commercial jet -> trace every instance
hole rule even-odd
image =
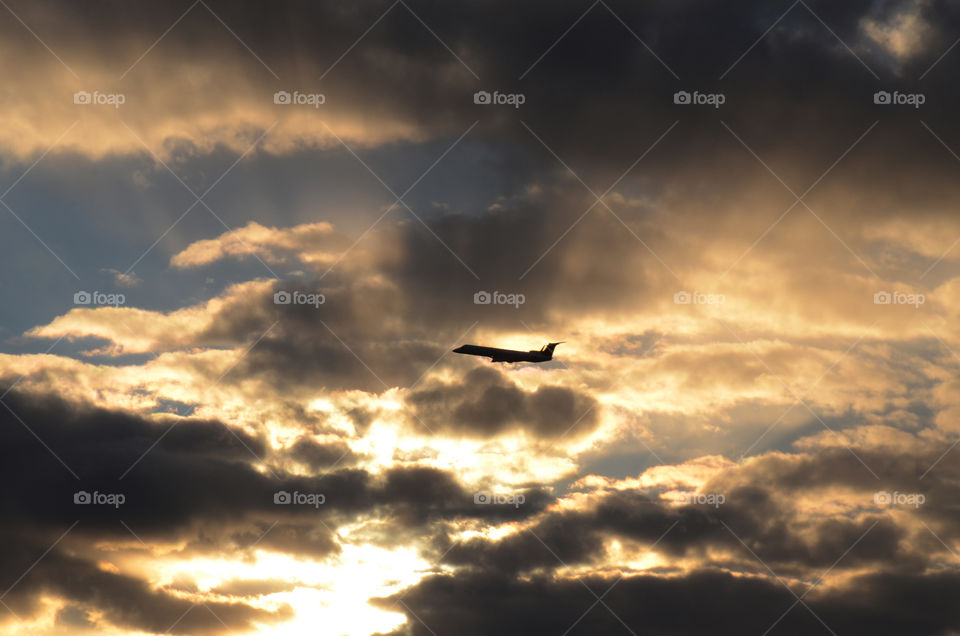
[[[526,351],[504,349],[467,344],[453,350],[454,353],[490,357],[492,362],[505,362],[509,363],[520,362],[527,362],[538,363],[552,360],[555,347],[563,342],[555,342],[544,345],[541,349]]]

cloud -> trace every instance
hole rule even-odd
[[[186,8],[44,5],[11,7],[23,19],[1,26],[0,68],[9,79],[0,152],[20,199],[10,203],[51,250],[126,289],[131,302],[121,307],[63,306],[63,299],[7,304],[21,322],[0,361],[4,387],[0,452],[5,580],[14,581],[79,518],[79,522],[3,600],[24,617],[71,630],[175,631],[265,630],[331,607],[355,620],[373,614],[368,598],[407,633],[516,633],[609,632],[720,633],[820,631],[938,633],[960,630],[942,591],[954,590],[956,382],[957,219],[955,54],[956,13],[945,2],[815,3],[794,6],[657,4],[574,6],[466,2],[458,6],[292,4],[266,9],[202,3]],[[119,274],[74,226],[46,213],[74,209],[61,201],[111,200],[111,208],[77,216],[106,243],[146,248],[174,222],[156,211],[183,194],[176,179],[207,184],[231,164],[245,175],[241,188],[217,188],[219,225],[185,217],[134,274]],[[449,352],[466,341],[528,350],[550,340],[568,341],[552,364],[497,367]],[[31,257],[15,249],[10,295],[48,287]],[[125,494],[122,509],[71,504],[76,489]],[[925,93],[923,109],[873,103],[880,90]],[[477,90],[524,94],[520,109],[473,103]],[[722,108],[673,103],[680,90],[724,94]],[[480,291],[523,294],[520,306],[476,304]],[[277,91],[323,96],[323,105],[274,103]],[[317,506],[274,503],[280,491],[326,498]],[[76,91],[124,98],[121,105],[73,103]],[[923,505],[882,504],[882,492],[925,497]],[[520,506],[478,503],[481,493],[525,499]],[[323,295],[323,303],[278,302],[277,294]],[[163,179],[143,178],[155,154],[176,176],[155,165]],[[139,197],[111,196],[119,181],[136,186]],[[130,218],[144,218],[149,238],[127,229]],[[258,259],[284,278],[265,280]]]
[[[113,275],[114,282],[118,287],[127,288],[138,287],[143,281],[134,272],[126,273],[120,272],[117,270],[108,268],[100,271]]]
[[[465,635],[496,633],[508,635],[560,633],[575,626],[571,633],[615,633],[626,628],[656,635],[712,633],[734,635],[745,631],[761,633],[772,625],[787,634],[811,633],[826,628],[859,633],[910,630],[929,635],[956,629],[960,621],[939,590],[956,588],[958,581],[954,574],[939,574],[926,578],[907,575],[859,575],[839,595],[815,590],[800,603],[795,600],[803,592],[792,592],[782,583],[707,570],[683,578],[643,576],[621,580],[615,577],[589,577],[578,580],[537,578],[520,581],[487,573],[431,577],[409,593],[377,602],[382,607],[395,607],[402,599],[409,620],[407,626],[393,635],[423,636],[433,631],[440,633],[453,629]]]
[[[270,286],[269,281],[250,281],[232,286],[222,295],[203,304],[169,312],[159,312],[130,307],[75,308],[46,325],[33,328],[24,335],[29,337],[44,338],[66,338],[70,339],[95,338],[108,341],[110,346],[95,353],[110,355],[157,352],[188,347],[198,342],[200,334],[215,331],[218,317],[243,305],[251,304],[251,298],[265,295]]]
[[[862,27],[868,38],[881,47],[890,55],[899,60],[907,59],[925,51],[934,28],[926,20],[924,14],[931,9],[932,3],[925,0],[912,0],[901,4],[900,12],[887,11],[891,14],[886,20],[866,18],[862,21]]]
[[[241,603],[209,601],[206,611],[194,611],[195,605],[164,590],[153,590],[144,580],[104,571],[89,561],[56,551],[48,554],[31,569],[29,578],[11,590],[4,602],[25,616],[37,608],[34,602],[42,593],[68,599],[77,607],[87,608],[98,615],[97,627],[111,626],[149,632],[194,633],[216,634],[225,633],[232,629],[250,629],[262,622],[274,624],[292,617],[292,609],[288,606],[269,612]],[[14,577],[28,569],[45,546],[40,541],[32,541],[4,532],[4,574]],[[77,609],[57,618],[62,622],[78,623]]]
[[[418,416],[418,420],[439,431],[488,437],[516,428],[537,436],[548,438],[562,436],[579,424],[575,436],[587,432],[597,425],[596,402],[591,397],[562,386],[543,385],[532,392],[525,391],[499,372],[485,367],[478,367],[466,374],[461,381],[451,384],[426,385],[412,392],[407,399]]]
[[[323,244],[332,238],[333,228],[331,224],[323,222],[301,225],[285,230],[264,227],[254,221],[245,226],[214,239],[194,242],[188,248],[173,256],[170,264],[177,268],[187,268],[204,266],[228,257],[235,258],[259,255],[272,264],[283,260],[277,252],[292,252],[308,263],[330,264],[335,260],[334,251],[318,251]],[[341,245],[337,251],[345,249],[346,245]]]

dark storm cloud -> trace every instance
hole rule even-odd
[[[849,489],[861,493],[859,504],[865,506],[872,503],[876,493],[921,495],[925,499],[920,506],[906,506],[907,510],[925,523],[933,532],[923,532],[898,547],[895,560],[891,550],[887,567],[913,570],[944,548],[939,539],[960,536],[960,529],[957,485],[960,481],[960,466],[952,457],[949,443],[931,441],[914,448],[899,448],[899,452],[890,452],[889,448],[829,447],[813,455],[769,455],[752,460],[737,471],[721,474],[702,487],[709,492],[724,492],[751,484],[764,484],[768,490],[782,500],[821,495],[825,498],[838,489]],[[839,530],[826,524],[822,547],[812,549],[810,557],[826,558],[823,548],[838,535]]]
[[[841,448],[802,462],[775,455],[739,469],[745,478],[765,486],[730,487],[725,505],[666,507],[634,492],[616,492],[600,496],[585,510],[542,512],[528,531],[497,541],[473,539],[451,547],[444,561],[465,568],[456,577],[428,579],[403,596],[408,606],[436,630],[448,621],[469,621],[482,634],[486,628],[523,629],[530,633],[548,629],[553,619],[570,623],[580,614],[543,613],[544,603],[568,608],[582,588],[578,583],[514,580],[516,573],[541,568],[553,570],[563,563],[588,564],[602,556],[603,542],[613,536],[649,545],[659,538],[658,549],[674,556],[703,554],[711,547],[741,555],[729,563],[763,575],[763,568],[739,541],[782,575],[794,573],[802,578],[831,566],[877,519],[802,520],[792,512],[789,498],[793,490],[855,483],[855,458]],[[432,469],[395,469],[376,485],[358,471],[341,472],[321,481],[293,477],[277,483],[240,465],[220,464],[224,485],[210,487],[208,474],[200,474],[192,458],[226,462],[212,442],[223,432],[212,422],[182,422],[190,434],[154,450],[165,461],[143,460],[141,469],[157,482],[179,473],[193,485],[177,487],[180,494],[212,489],[215,496],[229,498],[231,490],[248,495],[235,503],[249,512],[265,509],[256,496],[280,485],[292,489],[324,488],[331,506],[360,511],[378,506],[402,525],[419,525],[433,520],[475,516],[495,507],[471,506],[472,500],[448,474]],[[687,612],[669,610],[681,599],[717,619],[738,608],[739,618],[728,617],[731,633],[775,620],[795,599],[778,584],[703,571],[671,580],[644,577],[620,582],[624,592],[607,597],[611,608],[629,622],[644,617],[653,633],[693,633],[699,628]],[[60,593],[77,604],[101,608],[111,622],[146,629],[165,629],[190,605],[148,590],[134,579],[100,571],[90,563],[55,551],[7,599],[15,610],[27,613],[39,589]],[[74,535],[103,537],[106,523],[92,536],[84,527],[98,520],[57,503],[55,516],[38,514],[51,492],[41,486],[50,473],[65,472],[16,422],[7,417],[5,449],[15,449],[0,465],[41,478],[30,490],[34,509],[5,530],[12,551],[6,578],[13,580],[30,562],[29,555],[48,546],[74,516],[82,517]],[[82,460],[93,450],[72,447],[78,441],[57,428],[91,430],[98,424],[104,434],[96,436],[99,465],[112,455],[103,442],[109,437],[115,447],[146,430],[159,434],[161,428],[102,411],[70,416],[63,404],[42,407],[13,392],[6,400],[70,464],[88,470],[95,462]],[[900,591],[934,583],[907,573],[864,577],[856,581],[869,595],[811,593],[808,603],[830,624],[856,624],[873,600],[882,601],[896,623],[915,619],[894,616],[910,606],[895,602]],[[904,533],[883,517],[837,568],[857,568],[867,564],[907,565],[913,556],[903,543]],[[297,514],[273,529],[263,540],[266,546],[295,553],[320,554],[337,548],[331,537]],[[150,540],[160,535],[137,508],[135,497],[144,495],[144,481],[133,480],[123,518]],[[231,628],[269,616],[244,605],[218,604],[212,608]],[[242,530],[225,543],[215,530],[195,541],[215,547],[251,545],[268,526],[263,522],[258,530]],[[955,620],[932,599],[922,605],[932,613],[914,624],[937,631]],[[785,617],[783,629],[799,633],[809,628],[803,607]],[[180,627],[185,633],[219,629],[199,613]],[[193,511],[208,523],[225,512],[209,508],[213,498],[201,496],[204,511]],[[936,498],[946,502],[952,466],[942,473],[929,474],[945,491]],[[455,612],[433,592],[438,584],[451,599],[465,593]],[[607,618],[600,611],[581,627],[604,630]],[[56,572],[73,571],[76,587],[54,581]],[[125,613],[142,603],[150,603],[152,613],[131,618]],[[27,498],[21,489],[3,497],[10,505]],[[613,580],[590,579],[599,595]],[[637,598],[652,599],[649,612],[636,609]],[[719,590],[727,590],[723,604],[711,605]],[[152,506],[169,508],[152,494]],[[196,441],[193,451],[182,444],[188,438]],[[587,592],[584,610],[594,601]],[[867,462],[879,459],[862,451]],[[67,418],[58,426],[49,419]],[[818,476],[803,481],[799,474]],[[937,583],[956,585],[952,579]]]
[[[28,543],[32,548],[17,551],[18,559],[4,559],[2,578],[12,583],[30,565],[21,561],[50,547],[64,530],[76,522],[68,537],[16,588],[26,599],[45,589],[92,608],[107,610],[108,621],[141,629],[163,631],[191,606],[189,602],[149,590],[146,582],[101,571],[94,563],[97,542],[141,540],[184,544],[183,556],[243,551],[255,545],[320,558],[340,549],[328,530],[318,523],[312,528],[299,507],[274,505],[273,495],[282,489],[330,493],[331,507],[343,509],[345,494],[364,491],[368,479],[361,473],[331,475],[322,485],[283,477],[275,478],[252,469],[253,453],[264,454],[264,443],[239,431],[228,432],[223,423],[191,420],[150,422],[135,416],[73,405],[49,396],[32,396],[14,391],[5,396],[0,449],[5,530],[11,544]],[[225,605],[223,620],[234,624],[269,618],[270,614],[249,607]],[[74,504],[76,492],[123,495],[121,506]],[[219,622],[207,624],[208,612],[197,612],[181,629],[195,632],[220,629]],[[137,607],[149,606],[153,615],[136,618]],[[274,615],[274,619],[289,618],[288,611]],[[75,571],[75,577],[64,576],[63,571]],[[75,579],[76,587],[63,583]],[[61,457],[66,468],[52,455]]]
[[[68,599],[73,603],[74,611],[57,619],[77,624],[79,606],[101,613],[106,622],[121,627],[157,633],[227,633],[231,630],[251,629],[259,621],[271,623],[286,620],[294,615],[289,605],[272,612],[255,608],[242,603],[208,602],[209,609],[197,606],[164,590],[152,590],[147,582],[134,577],[105,571],[88,559],[69,555],[57,549],[43,555],[60,532],[36,534],[14,533],[4,528],[0,550],[3,554],[2,578],[11,586],[21,574],[29,570],[29,574],[12,587],[3,601],[21,617],[29,616],[39,608],[38,600],[42,594],[52,594]]]
[[[527,489],[519,493],[524,496],[526,503],[520,507],[476,504],[473,492],[469,492],[459,485],[451,474],[434,468],[411,467],[390,470],[376,492],[376,498],[383,510],[402,526],[415,528],[427,526],[430,522],[460,518],[484,519],[501,521],[522,519],[540,512],[555,499],[545,490],[539,487]]]
[[[409,621],[393,636],[423,636],[433,633],[455,633],[467,636],[491,634],[538,636],[564,633],[577,634],[610,634],[631,632],[658,635],[729,634],[762,633],[776,624],[773,633],[802,635],[830,631],[847,634],[907,633],[925,635],[951,633],[960,627],[960,617],[952,601],[960,581],[956,574],[937,574],[926,577],[903,575],[859,575],[839,592],[814,590],[802,599],[805,607],[796,600],[807,588],[797,587],[793,593],[778,581],[734,576],[728,573],[706,570],[680,577],[639,576],[622,579],[591,576],[578,580],[534,578],[522,581],[494,574],[478,573],[431,577],[399,595],[376,601],[378,606],[406,611]]]
[[[312,477],[253,470],[263,449],[240,431],[228,432],[224,424],[192,420],[149,422],[132,415],[72,405],[54,398],[11,392],[3,401],[67,464],[65,468],[6,408],[0,415],[7,424],[3,427],[2,464],[10,478],[1,480],[6,510],[22,519],[47,524],[68,524],[79,517],[83,527],[122,536],[126,531],[116,524],[117,512],[109,506],[73,506],[72,492],[79,490],[127,493],[122,508],[123,518],[145,538],[171,538],[203,521],[203,533],[215,534],[218,524],[231,533],[244,518],[281,520],[308,525],[310,516],[358,515],[378,508],[382,514],[409,515],[410,523],[421,523],[444,516],[484,517],[490,508],[473,504],[473,493],[466,491],[452,475],[440,469],[398,466],[377,477],[362,469],[342,469]],[[325,494],[327,501],[320,507],[274,504],[274,493],[280,490]],[[14,475],[30,474],[30,489],[22,489]],[[537,505],[526,510],[535,513]]]
[[[656,544],[656,550],[674,558],[684,557],[705,558],[711,548],[738,554],[726,564],[762,573],[758,558],[782,572],[804,574],[812,569],[828,567],[863,535],[862,540],[845,557],[841,568],[897,561],[901,567],[922,568],[923,562],[903,541],[906,533],[890,519],[880,517],[856,519],[841,517],[823,519],[803,518],[788,500],[775,500],[772,492],[756,487],[745,487],[727,493],[725,503],[718,507],[706,505],[668,506],[634,492],[618,492],[597,496],[589,509],[545,513],[529,529],[500,540],[473,539],[452,546],[444,560],[469,569],[519,574],[538,568],[554,569],[562,564],[579,565],[603,562],[605,541],[614,538],[636,542],[638,546]]]
[[[342,442],[322,444],[308,438],[300,438],[289,450],[290,457],[309,466],[313,471],[336,466],[350,466],[358,460],[358,456],[352,453],[348,445]]]
[[[726,492],[727,501],[718,508],[707,505],[666,506],[636,492],[595,493],[588,505],[569,510],[544,512],[528,528],[498,540],[474,538],[459,543],[438,545],[445,562],[457,567],[456,574],[431,577],[393,597],[376,601],[377,606],[398,608],[401,599],[410,620],[396,635],[441,633],[458,625],[457,633],[549,634],[554,633],[607,633],[622,629],[621,619],[633,632],[655,634],[762,633],[778,621],[776,632],[802,635],[826,629],[849,634],[899,633],[944,634],[960,629],[960,616],[950,603],[960,580],[956,572],[941,570],[942,561],[952,562],[956,556],[939,541],[951,542],[958,532],[953,502],[957,500],[955,464],[930,472],[919,482],[917,468],[934,462],[943,449],[915,449],[896,458],[863,447],[855,450],[867,462],[892,462],[882,481],[861,478],[862,464],[845,448],[829,448],[816,455],[795,457],[775,453],[727,471],[703,487],[704,491]],[[669,566],[648,574],[624,578],[583,575],[579,580],[558,576],[562,568],[605,564],[603,544],[611,538],[632,540],[671,557],[694,558],[699,564],[685,573]],[[904,512],[913,519],[885,512],[863,515],[810,514],[800,509],[850,488],[861,493],[864,508],[872,502],[872,490],[899,486],[902,493],[917,487],[929,498],[924,506]],[[919,527],[916,516],[937,521],[928,528]],[[826,585],[820,577],[847,572]],[[606,605],[594,605],[597,596],[602,596]],[[801,594],[809,610],[795,601]]]
[[[911,109],[874,107],[871,96],[880,88],[920,89],[930,95],[923,117],[949,140],[957,131],[949,106],[960,94],[950,79],[957,62],[948,55],[921,83],[917,78],[951,45],[960,17],[949,2],[918,3],[918,15],[929,28],[915,48],[896,61],[867,35],[866,22],[893,24],[897,13],[913,8],[914,2],[812,2],[796,6],[778,23],[790,4],[753,1],[734,5],[691,2],[611,3],[595,6],[577,23],[587,7],[549,3],[462,3],[455,6],[415,2],[395,5],[369,33],[364,33],[392,4],[366,3],[346,8],[328,3],[287,2],[270,8],[213,2],[208,4],[282,80],[278,81],[200,5],[195,7],[132,72],[127,82],[170,60],[200,61],[236,72],[243,86],[261,86],[265,100],[280,86],[321,87],[333,108],[346,105],[369,121],[399,120],[432,136],[458,135],[479,119],[476,135],[500,146],[499,160],[530,173],[559,172],[564,169],[521,123],[522,119],[599,192],[607,187],[676,119],[682,124],[635,176],[644,189],[660,191],[693,172],[703,176],[706,167],[723,168],[724,177],[709,180],[720,191],[732,187],[729,177],[741,172],[738,182],[764,173],[719,122],[724,119],[799,188],[809,183],[876,118],[893,131],[906,124],[868,163],[875,168],[896,168],[907,154],[940,172],[935,178],[946,186],[947,169]],[[135,58],[183,13],[180,7],[102,3],[78,16],[71,5],[20,7],[27,22],[41,25],[52,43],[61,43],[63,56],[124,69],[117,59]],[[672,95],[678,90],[722,91],[728,98],[722,109],[676,106]],[[475,106],[472,95],[478,89],[525,93],[526,101],[521,108]],[[24,47],[36,45],[20,25],[11,21],[5,28]],[[479,81],[419,22],[418,16],[480,77]],[[319,79],[363,33],[363,39],[319,82]],[[787,151],[792,159],[789,168],[775,160]],[[214,98],[184,91],[196,102]],[[108,24],[113,38],[98,37]],[[838,37],[870,67],[865,67]],[[879,181],[883,192],[895,191]]]
[[[513,429],[521,429],[540,437],[551,438],[561,436],[578,424],[577,433],[588,433],[597,423],[596,402],[591,396],[564,387],[544,385],[533,391],[525,391],[499,371],[486,367],[479,367],[470,371],[460,380],[453,383],[431,383],[413,391],[407,399],[419,419],[435,430],[472,436],[489,437]]]
[[[434,231],[480,278],[476,279],[444,249],[437,239],[409,222],[395,229],[392,243],[379,252],[380,266],[411,300],[408,311],[416,320],[436,320],[440,315],[478,320],[484,325],[515,328],[520,320],[536,326],[553,317],[576,312],[586,315],[596,312],[615,315],[676,287],[676,280],[620,222],[599,204],[582,220],[577,221],[594,202],[576,183],[560,183],[535,194],[525,194],[499,201],[494,208],[480,215],[450,213],[432,222]],[[668,263],[679,268],[685,265],[677,239],[663,230],[664,215],[646,203],[624,214],[648,244]],[[525,301],[522,305],[474,305],[471,290],[523,294]],[[554,251],[554,245],[565,232],[572,229],[571,241]]]
[[[401,527],[424,527],[436,521],[463,519],[515,519],[538,513],[550,501],[543,491],[527,491],[528,505],[519,509],[478,505],[452,475],[438,469],[397,467],[378,477],[356,469],[343,469],[314,478],[256,472],[251,451],[264,453],[264,442],[235,430],[236,438],[219,422],[191,420],[150,422],[131,415],[72,405],[50,396],[34,396],[11,390],[4,398],[5,408],[0,414],[0,492],[5,520],[1,577],[10,586],[69,527],[72,531],[3,599],[24,616],[38,609],[37,598],[42,591],[62,596],[75,604],[103,612],[110,623],[150,631],[164,631],[191,606],[189,602],[149,588],[145,581],[101,570],[95,563],[95,544],[105,541],[183,542],[182,555],[236,553],[258,547],[317,559],[339,551],[339,544],[329,527],[374,514]],[[211,603],[211,609],[232,629],[250,626],[250,622],[289,619],[289,609],[271,613],[241,604]],[[189,612],[174,632],[215,632],[223,626],[206,611]],[[279,491],[325,494],[323,506],[276,505],[273,494]],[[125,500],[120,506],[74,504],[75,491],[124,494]],[[62,466],[52,454],[56,453],[68,467]],[[156,441],[156,446],[133,465]]]

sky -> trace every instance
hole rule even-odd
[[[960,634],[960,214],[960,87],[960,4],[943,0],[856,1],[434,2],[86,2],[0,1],[0,268],[0,632],[13,635],[273,634],[353,636],[651,634]],[[509,365],[451,352],[465,343],[531,351],[560,340],[553,361]]]

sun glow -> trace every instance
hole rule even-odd
[[[368,544],[344,543],[339,554],[320,561],[258,549],[249,560],[221,558],[164,559],[147,561],[135,560],[125,562],[154,584],[192,602],[235,602],[239,600],[264,610],[275,611],[288,605],[294,610],[294,618],[288,622],[263,624],[259,627],[274,634],[322,633],[349,636],[367,636],[372,633],[393,631],[405,621],[401,604],[393,611],[372,606],[368,599],[391,596],[416,583],[432,568],[414,547],[386,549]],[[228,584],[249,583],[252,589],[240,596],[230,591]],[[279,582],[290,588],[275,592],[270,586]],[[255,591],[258,584],[263,586],[262,594]]]

